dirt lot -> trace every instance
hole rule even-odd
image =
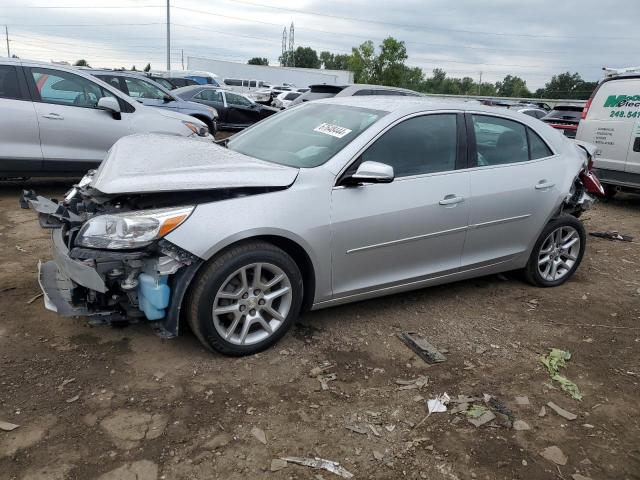
[[[640,244],[609,241],[590,237],[584,262],[572,282],[555,289],[534,289],[511,275],[487,277],[306,314],[277,347],[250,358],[234,359],[208,354],[189,332],[174,340],[162,341],[144,324],[121,329],[88,326],[83,319],[62,319],[44,309],[41,299],[29,302],[39,291],[36,278],[36,261],[49,258],[49,235],[38,227],[34,212],[17,209],[18,184],[3,183],[0,194],[0,420],[21,425],[11,432],[0,431],[0,477],[4,479],[245,479],[339,479],[332,473],[291,464],[278,471],[271,471],[271,461],[282,456],[320,457],[337,461],[357,478],[494,479],[640,479]],[[418,425],[426,415],[426,399],[447,391],[451,397],[493,395],[531,428],[527,430],[508,429],[499,419],[476,428],[462,414],[435,413]],[[640,197],[622,195],[610,203],[600,203],[583,217],[590,231],[616,229],[640,239]],[[571,351],[573,356],[562,373],[577,383],[585,396],[580,403],[558,388],[538,359],[553,346]],[[446,353],[447,362],[428,367],[395,337],[404,329],[420,332]],[[59,197],[68,185],[62,181],[34,181],[27,184],[42,193]],[[312,369],[330,361],[335,378],[322,389],[320,380],[309,375]],[[565,465],[556,465],[539,454],[555,444],[568,458]],[[538,414],[549,400],[578,415],[576,420],[566,420],[547,407],[545,417]],[[426,375],[429,381],[420,388],[402,388],[397,379],[414,379]],[[527,396],[531,405],[517,405],[515,396]]]

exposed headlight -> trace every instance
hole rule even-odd
[[[150,244],[155,240],[163,237],[175,229],[187,219],[195,207],[190,205],[189,207],[169,208],[128,212],[117,214],[106,214],[94,217],[85,223],[81,229],[75,241],[76,245],[90,248],[111,249],[124,249],[139,248]]]
[[[199,125],[192,122],[186,121],[181,122],[195,134],[202,137],[206,137],[209,134],[208,127]]]

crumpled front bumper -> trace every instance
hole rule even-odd
[[[108,290],[103,279],[93,267],[69,257],[69,252],[64,242],[62,228],[54,228],[52,232],[52,253],[54,260],[44,263],[38,262],[38,279],[44,298],[45,307],[49,310],[57,312],[60,316],[80,316],[92,314],[86,307],[80,307],[72,305],[72,291],[79,285],[103,293]]]

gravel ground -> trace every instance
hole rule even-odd
[[[494,276],[411,292],[306,314],[278,346],[250,358],[232,359],[208,353],[188,331],[175,340],[159,340],[145,324],[121,329],[88,326],[83,319],[61,318],[43,308],[36,277],[36,261],[49,258],[49,236],[37,226],[35,212],[18,209],[17,196],[23,184],[4,182],[0,192],[0,420],[21,425],[11,432],[0,430],[0,479],[247,479],[339,479],[331,472],[271,461],[284,456],[318,457],[338,462],[356,478],[463,479],[640,479],[640,245],[589,238],[584,262],[572,281],[556,289],[536,289],[520,281],[516,275]],[[511,427],[504,416],[475,428],[464,414],[436,413],[427,418],[425,400],[445,392],[452,397],[493,395],[510,413],[520,431]],[[611,202],[598,204],[583,216],[589,231],[615,229],[640,238],[640,197],[621,195]],[[554,346],[573,353],[562,373],[578,385],[584,396],[580,403],[558,388],[538,359]],[[446,362],[429,367],[396,338],[402,330],[418,331],[446,353]],[[41,193],[60,198],[68,185],[68,181],[40,180],[26,183]],[[538,414],[549,401],[577,415],[575,420],[564,419],[547,407],[544,417]],[[561,449],[557,464],[540,454],[552,445]],[[519,405],[515,397],[528,398],[529,405]],[[328,367],[320,377],[312,376],[323,366]],[[397,381],[419,379],[409,386]],[[481,398],[471,403],[486,405]]]

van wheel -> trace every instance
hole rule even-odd
[[[194,279],[187,305],[187,320],[193,332],[206,347],[226,355],[235,356],[249,355],[263,350],[276,343],[298,318],[303,298],[303,283],[299,269],[291,257],[282,250],[269,243],[257,241],[243,244],[232,248],[213,258]]]
[[[570,215],[563,215],[548,223],[543,230],[532,251],[527,265],[524,270],[525,279],[533,285],[540,287],[552,287],[561,285],[571,278],[577,269],[583,257],[586,243],[586,234],[582,222]]]
[[[604,194],[604,198],[608,200],[608,199],[612,199],[618,192],[618,190],[616,186],[608,184],[603,184]]]

